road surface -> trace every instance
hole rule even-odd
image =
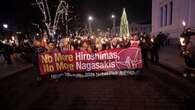
[[[144,73],[142,77],[138,77],[136,78],[131,76],[125,77],[113,77],[90,79],[70,79],[50,80],[44,81],[42,85],[38,86],[36,80],[36,73],[35,69],[30,69],[21,73],[16,74],[0,81],[0,103],[2,110],[186,110],[190,109],[191,105],[194,100],[195,90],[193,84],[183,79],[178,77],[167,71],[157,66],[150,66],[149,68],[144,70]]]

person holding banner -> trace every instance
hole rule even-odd
[[[140,46],[140,42],[138,36],[136,35],[134,35],[132,40],[130,42],[130,47],[139,47]]]
[[[38,58],[39,54],[43,53],[47,51],[47,49],[41,46],[41,41],[35,40],[34,39],[34,43],[33,52],[34,50],[32,57],[32,62],[34,65],[36,69],[36,73],[37,77],[36,80],[38,81],[38,85],[40,85],[42,80],[41,75],[40,77],[39,64],[39,56]]]
[[[81,50],[84,51],[88,52],[92,52],[92,49],[91,48],[88,40],[84,40],[82,44]]]
[[[101,39],[100,38],[96,38],[96,42],[95,40],[96,46],[96,51],[101,51],[102,50],[102,46]]]
[[[118,39],[117,38],[113,38],[111,42],[111,49],[118,48],[121,46],[118,44]]]
[[[124,41],[120,43],[123,43],[121,44],[123,48],[129,48],[130,47],[130,43],[129,39],[126,38],[128,37],[124,37],[123,40]]]
[[[49,42],[47,45],[47,51],[49,52],[54,51],[58,51],[58,48],[57,50],[56,46],[54,42]]]
[[[70,50],[70,43],[68,38],[64,38],[63,40],[62,38],[61,51],[65,51]]]

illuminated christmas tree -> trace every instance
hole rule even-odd
[[[123,12],[123,13],[121,17],[120,30],[120,37],[130,37],[129,28],[128,24],[127,15],[124,7]]]

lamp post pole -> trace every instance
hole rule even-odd
[[[88,17],[89,29],[89,35],[91,36],[93,32],[92,29],[92,25],[93,17],[91,16]]]
[[[114,15],[111,16],[113,22],[113,26],[112,30],[114,31],[112,33],[115,37],[116,33],[116,16]]]

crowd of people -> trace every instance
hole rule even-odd
[[[160,47],[166,45],[167,43],[166,39],[164,34],[160,33],[155,37],[150,35],[142,34],[132,34],[131,37],[124,37],[114,36],[116,37],[110,36],[95,36],[97,35],[89,36],[68,37],[65,37],[55,41],[44,38],[46,37],[35,39],[32,45],[28,42],[23,42],[22,48],[16,47],[0,42],[0,51],[7,63],[7,64],[11,64],[12,62],[12,57],[15,52],[29,52],[30,54],[32,63],[36,66],[37,70],[37,74],[39,74],[38,59],[39,54],[46,52],[56,51],[79,50],[89,52],[97,52],[110,49],[121,48],[137,47],[141,48],[142,55],[144,66],[148,66],[149,61],[154,64],[158,64],[159,62],[159,53]]]
[[[183,57],[184,55],[185,62],[188,67],[195,68],[195,33],[190,30],[192,29],[188,28],[187,29],[186,28],[182,34],[181,33],[180,40],[181,45],[180,48],[181,52],[180,53]]]
[[[157,64],[159,63],[159,53],[160,47],[168,44],[167,36],[163,33],[159,33],[156,37],[144,34],[132,34],[131,37],[107,36],[101,37],[103,36],[94,36],[96,35],[90,36],[66,37],[60,39],[56,41],[50,40],[49,40],[44,37],[40,39],[35,39],[32,46],[27,42],[23,42],[22,48],[12,45],[10,45],[0,42],[0,53],[4,58],[7,63],[8,64],[12,64],[12,58],[16,52],[29,52],[34,54],[32,54],[33,60],[31,61],[37,65],[38,54],[48,51],[57,51],[76,50],[80,50],[90,52],[96,52],[104,50],[118,48],[139,47],[141,48],[143,61],[146,67],[150,58],[151,62]]]
[[[14,47],[7,44],[5,44],[1,42],[0,43],[0,56],[3,57],[7,64],[12,64],[12,57],[11,59],[14,49]]]
[[[163,37],[165,36],[163,35],[165,34],[159,33],[160,34],[156,37],[148,35],[136,34],[132,34],[131,37],[114,37],[110,36],[110,37],[93,36],[87,37],[89,36],[75,37],[66,37],[59,40],[55,42],[51,40],[51,41],[44,38],[41,40],[35,40],[34,45],[35,49],[34,47],[35,54],[33,55],[35,56],[33,61],[37,66],[37,62],[36,59],[38,58],[38,54],[43,52],[50,51],[57,51],[76,50],[80,50],[90,52],[96,52],[109,49],[120,48],[136,47],[140,47],[141,48],[143,61],[145,66],[149,65],[148,64],[149,59],[151,59],[151,62],[155,64],[158,64],[159,62],[159,50],[161,46],[165,44],[164,41],[162,44],[162,39],[167,39]]]
[[[24,40],[18,45],[17,46],[15,42],[11,42],[11,43],[7,41],[8,42],[4,42],[0,41],[0,60],[10,65],[11,64],[16,60],[17,60],[19,56],[20,56],[24,53],[27,54],[25,53],[30,53],[34,52],[32,50],[32,46],[30,42]],[[25,57],[24,55],[23,57]]]

